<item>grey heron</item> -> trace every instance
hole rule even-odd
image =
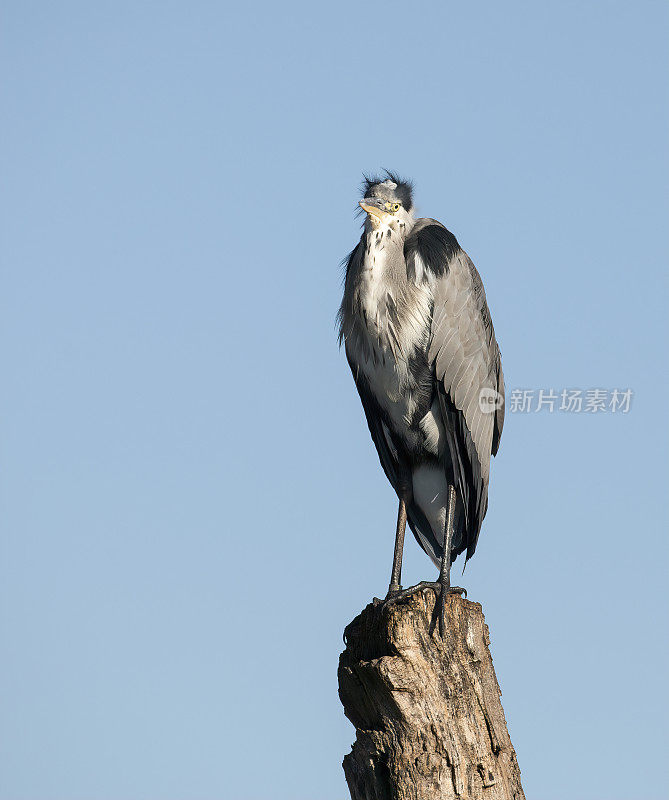
[[[401,590],[401,572],[405,530],[407,521],[418,543],[439,569],[439,581],[418,584],[433,587],[438,595],[439,631],[444,632],[446,595],[451,591],[465,591],[450,585],[451,561],[466,550],[466,562],[474,553],[487,507],[490,458],[498,452],[504,417],[504,385],[500,354],[480,275],[452,233],[436,219],[414,218],[413,185],[388,171],[383,177],[365,180],[360,208],[366,213],[362,236],[346,261],[345,287],[339,314],[339,332],[382,467],[399,500],[393,564],[387,599],[389,603],[413,590]]]

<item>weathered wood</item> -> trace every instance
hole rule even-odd
[[[346,648],[339,660],[339,693],[346,715],[356,728],[356,742],[343,764],[352,800],[444,800],[454,798],[473,800],[524,800],[516,756],[508,734],[489,647],[489,636],[481,605],[450,594],[447,605],[447,630],[443,640],[435,626],[435,594],[430,588],[420,590],[393,604],[371,603],[345,630]]]

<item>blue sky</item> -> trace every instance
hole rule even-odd
[[[343,626],[389,582],[396,506],[373,449],[333,323],[341,292],[340,261],[360,235],[353,213],[362,172],[390,167],[414,178],[419,212],[440,219],[455,233],[483,275],[502,353],[507,389],[633,388],[629,414],[509,413],[491,479],[490,506],[478,549],[462,580],[486,613],[505,711],[528,797],[660,800],[666,787],[667,555],[667,11],[665,3],[215,3],[195,2],[8,3],[2,11],[2,272],[0,354],[2,360],[0,630],[1,658],[0,793],[1,800],[333,800],[348,796],[340,763],[355,736],[337,698],[336,670]],[[434,569],[412,539],[406,548],[405,583],[433,577]]]

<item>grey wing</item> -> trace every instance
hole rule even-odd
[[[423,274],[432,286],[434,303],[428,359],[434,369],[440,408],[456,485],[463,503],[465,531],[458,553],[467,548],[467,559],[473,555],[487,507],[490,457],[498,450],[503,424],[504,410],[503,405],[504,387],[500,355],[481,279],[473,264],[451,233],[435,220],[421,220],[414,229],[406,250],[408,273]]]
[[[467,256],[461,251],[450,262],[448,271],[435,282],[433,321],[428,359],[434,366],[450,453],[465,512],[467,559],[473,555],[483,519],[487,510],[490,455],[498,450],[503,422],[503,405],[498,408],[498,394],[503,398],[503,380],[500,356],[480,276]]]
[[[497,351],[497,356],[499,367],[497,381],[498,407],[495,413],[495,422],[493,432],[492,455],[496,456],[499,449],[504,421],[505,407],[505,388],[502,368],[501,363],[501,355],[498,346]]]

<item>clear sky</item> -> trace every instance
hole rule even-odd
[[[340,800],[348,795],[340,762],[355,737],[337,698],[336,670],[343,628],[373,596],[385,593],[391,565],[396,502],[378,463],[343,354],[337,349],[334,320],[341,293],[341,261],[360,235],[353,213],[362,172],[388,167],[414,178],[419,212],[442,220],[458,237],[484,278],[503,358],[507,389],[633,389],[629,413],[509,412],[491,480],[490,506],[476,554],[461,581],[485,609],[504,706],[528,797],[540,800],[659,800],[666,796],[667,698],[667,255],[667,8],[665,2],[296,3],[116,2],[4,3],[0,28],[2,72],[1,503],[0,799],[13,800]],[[412,539],[407,544],[405,583],[434,577],[434,568]]]

